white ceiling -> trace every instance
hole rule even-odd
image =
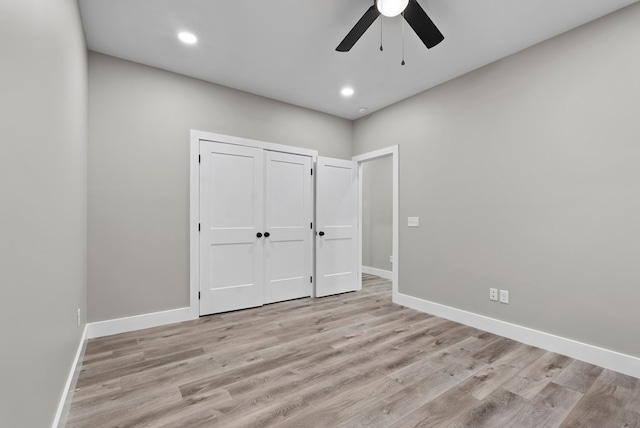
[[[445,36],[441,44],[428,51],[409,26],[405,26],[405,66],[401,66],[402,44],[402,17],[386,18],[382,21],[384,52],[379,51],[381,25],[379,18],[348,53],[335,52],[335,48],[371,4],[372,0],[101,0],[79,0],[82,18],[90,50],[152,66],[349,119],[355,119],[559,34],[638,1],[632,0],[417,0]],[[190,31],[199,38],[198,45],[183,45],[176,37],[179,31]],[[339,94],[343,86],[352,86],[356,93],[348,100]],[[358,112],[361,107],[368,108],[365,114]]]

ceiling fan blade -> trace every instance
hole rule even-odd
[[[410,25],[418,36],[428,48],[432,48],[444,40],[444,37],[416,0],[410,0],[404,12],[404,18]]]
[[[338,46],[335,51],[344,52],[348,52],[378,17],[380,13],[374,4],[365,13]]]

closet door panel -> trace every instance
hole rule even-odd
[[[357,203],[358,199],[357,176],[357,163],[353,161],[342,160],[323,157],[318,157],[316,180],[317,195],[316,200],[316,216],[318,236],[316,238],[316,296],[319,297],[357,290],[358,285],[357,270]]]
[[[263,150],[254,148],[204,141],[200,143],[201,162],[200,167],[200,315],[203,315],[263,305],[264,278],[263,244],[258,235],[264,229],[263,166]]]
[[[264,240],[265,264],[265,303],[311,296],[312,286],[310,281],[312,265],[312,232],[311,228],[312,214],[312,206],[311,157],[267,151],[265,155],[265,230],[268,235]]]

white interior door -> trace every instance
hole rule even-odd
[[[316,283],[316,296],[319,297],[356,290],[358,286],[357,245],[357,162],[322,157],[318,157],[316,177]]]
[[[265,303],[269,303],[311,296],[312,286],[310,281],[312,268],[312,235],[311,224],[313,216],[312,209],[311,158],[306,156],[266,151],[265,156],[265,218],[264,251],[266,276],[265,281]]]
[[[257,235],[264,233],[263,149],[202,141],[200,147],[200,315],[222,312],[262,305],[264,300],[263,238]]]

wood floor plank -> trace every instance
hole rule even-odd
[[[528,401],[517,395],[503,389],[499,388],[478,404],[465,411],[450,424],[448,426],[452,428],[471,427],[485,427],[489,428],[506,426],[509,421],[516,415],[524,410],[527,407]]]
[[[547,428],[559,426],[573,408],[579,401],[582,398],[583,394],[551,382],[546,385],[533,399],[529,401],[527,406],[515,415],[506,425],[514,427],[532,427]]]
[[[436,371],[443,371],[448,366],[452,364],[477,366],[482,363],[471,357],[468,348],[479,340],[474,337],[468,337],[452,345],[425,358],[422,358],[415,362],[391,373],[388,376],[407,387],[419,381],[425,377]],[[483,368],[486,364],[479,366]]]
[[[461,412],[468,411],[482,402],[468,393],[458,388],[451,388],[450,390],[416,409],[391,425],[392,428],[405,428],[422,427],[427,428],[446,427],[455,421],[459,416]]]
[[[121,387],[126,390],[134,389],[138,390],[151,389],[165,385],[174,385],[179,382],[184,383],[196,381],[206,376],[228,372],[232,370],[247,366],[262,360],[257,352],[250,352],[242,356],[239,356],[230,360],[218,358],[205,354],[179,361],[172,362],[167,364],[131,374],[126,374],[121,377]]]
[[[107,399],[86,400],[73,406],[74,410],[67,420],[67,427],[112,427],[121,424],[125,426],[131,424],[130,420],[135,418],[138,413],[143,412],[154,411],[172,403],[179,403],[182,399],[178,390],[174,388],[164,388],[141,394],[136,391],[122,391],[115,393]]]
[[[497,389],[510,380],[534,361],[544,355],[545,351],[529,346],[522,344],[518,344],[518,346],[508,348],[511,350],[488,366],[478,372],[461,384],[461,388],[475,397],[480,400],[484,400]],[[499,349],[504,350],[504,346],[499,345]]]
[[[115,393],[122,390],[120,377],[103,382],[98,383],[82,388],[77,388],[74,390],[73,397],[75,403],[81,402],[81,401]]]
[[[90,372],[81,372],[77,384],[81,388],[84,386],[91,385],[102,382],[140,372],[169,364],[175,362],[183,361],[196,356],[200,356],[204,354],[203,348],[194,348],[157,358],[149,359],[143,359],[134,363],[125,365],[108,371],[93,370]]]
[[[634,391],[625,384],[617,383],[613,383],[607,379],[609,374],[605,369],[604,376],[599,377],[592,385],[562,423],[560,427],[595,427],[606,426],[624,417],[624,413],[626,405],[633,397]]]
[[[351,427],[356,426],[353,420],[349,420],[351,416],[364,410],[377,407],[379,402],[386,397],[402,389],[402,386],[390,379],[382,377],[376,377],[374,380],[361,387],[350,390],[349,394],[340,394],[317,403],[313,408],[303,413],[282,422],[279,426],[292,428],[308,426],[319,427],[332,427],[347,426]]]
[[[230,394],[222,388],[215,394],[202,401],[194,400],[177,400],[166,404],[159,408],[154,408],[140,409],[134,414],[127,418],[125,426],[134,427],[142,426],[161,427],[159,426],[186,427],[195,426],[208,423],[215,425],[221,416],[220,412],[216,410],[216,407],[232,401]]]
[[[389,426],[425,404],[435,399],[475,373],[487,364],[475,360],[469,356],[460,356],[464,353],[469,354],[465,349],[460,353],[455,352],[462,350],[461,343],[452,346],[431,357],[403,368],[388,376],[403,386],[402,390],[383,400],[374,407],[364,410],[343,425],[346,426],[379,427]],[[464,342],[471,340],[478,340],[475,338],[467,338]]]
[[[363,291],[316,299],[304,298],[252,309],[202,317],[197,320],[89,340],[66,423],[67,427],[332,427],[444,427],[448,426],[533,427],[586,426],[640,428],[640,384],[639,380],[457,323],[393,304],[390,297],[391,282],[371,275],[363,275]]]
[[[503,389],[507,390],[527,399],[531,400],[560,374],[561,371],[571,362],[571,358],[550,352],[543,355],[528,367],[520,372],[510,380],[502,385]]]
[[[603,372],[603,368],[598,367],[581,361],[574,360],[555,378],[555,383],[568,387],[582,393],[586,393],[591,387],[598,377]]]
[[[273,372],[271,376],[256,376],[248,380],[242,380],[225,388],[219,388],[211,391],[205,396],[192,397],[183,399],[189,403],[192,410],[189,416],[184,422],[194,426],[198,426],[215,421],[215,425],[225,426],[235,424],[237,420],[248,415],[253,415],[289,400],[296,389],[304,385],[298,374],[284,370],[279,372]],[[218,395],[222,391],[228,391],[233,400],[211,404],[209,397]],[[216,414],[213,418],[208,415],[212,412]]]
[[[626,404],[624,409],[620,416],[616,422],[617,426],[632,428],[640,428],[640,380],[636,378],[636,385],[632,394],[629,398],[629,400]]]
[[[491,343],[487,344],[486,346],[476,352],[473,356],[476,358],[486,362],[491,363],[498,359],[519,345],[516,341],[510,339],[504,338],[499,339],[501,340]]]
[[[134,364],[138,364],[144,362],[144,352],[140,351],[141,352],[121,353],[113,353],[110,358],[98,362],[94,360],[82,366],[81,371],[83,382],[77,385],[81,387],[88,384],[86,377],[94,376],[117,371]]]
[[[397,393],[392,395],[386,399],[362,411],[341,422],[336,426],[348,428],[357,427],[367,428],[370,427],[387,427],[419,408],[431,400],[424,397],[413,387],[404,387]],[[406,399],[409,395],[413,398],[410,400]]]
[[[281,426],[285,420],[297,414],[301,414],[307,410],[309,406],[302,398],[296,395],[289,395],[280,401],[244,416],[242,416],[234,420],[222,420],[220,421],[223,426],[234,427],[259,428],[270,426]]]

